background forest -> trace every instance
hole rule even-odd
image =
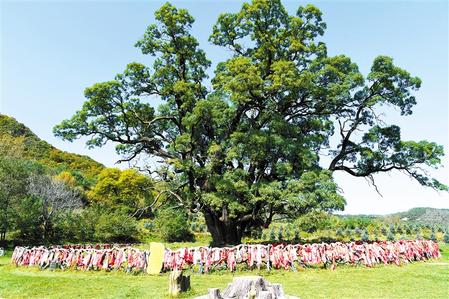
[[[157,197],[157,182],[147,176],[132,169],[122,170],[115,168],[108,168],[87,157],[61,151],[40,139],[29,129],[9,116],[0,115],[0,231],[2,246],[42,244],[108,242],[131,243],[144,243],[154,240],[169,242],[184,241],[211,242],[203,217],[193,214],[188,214],[176,208],[175,204],[162,196]],[[245,234],[244,242],[299,242],[341,240],[368,240],[424,237],[449,242],[449,209],[416,208],[406,212],[383,216],[362,215],[358,216],[338,215],[322,212],[312,212],[295,219],[277,218],[268,228],[250,231]]]

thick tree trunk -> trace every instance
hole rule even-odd
[[[227,218],[223,219],[213,212],[206,211],[202,213],[204,213],[205,219],[208,229],[212,236],[212,245],[220,247],[230,245],[235,245],[240,244],[244,228],[241,223]]]

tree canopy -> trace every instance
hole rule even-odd
[[[90,200],[98,204],[115,209],[118,209],[125,213],[134,215],[140,217],[143,215],[148,215],[149,209],[148,207],[155,203],[153,193],[154,189],[153,182],[149,177],[139,173],[135,170],[131,169],[124,170],[122,171],[116,168],[106,168],[98,175],[97,182],[87,194]]]
[[[216,244],[237,244],[245,232],[254,227],[268,226],[275,215],[296,216],[312,211],[343,210],[345,202],[332,176],[334,171],[343,171],[353,176],[373,179],[373,174],[395,170],[402,171],[423,185],[442,190],[448,188],[427,174],[426,167],[439,167],[443,153],[443,147],[430,141],[405,141],[401,139],[400,128],[393,124],[386,124],[378,111],[380,106],[393,106],[404,116],[410,115],[416,102],[414,92],[421,86],[421,80],[394,64],[392,58],[383,56],[375,57],[370,73],[365,77],[347,55],[328,56],[326,46],[320,39],[326,28],[321,11],[313,5],[298,8],[296,14],[290,16],[279,0],[256,0],[244,4],[239,12],[221,14],[213,27],[209,41],[232,52],[231,58],[218,63],[213,78],[208,78],[207,71],[211,63],[190,30],[195,19],[186,11],[167,3],[155,13],[157,23],[150,25],[136,45],[143,53],[155,57],[152,67],[136,62],[129,63],[124,72],[117,75],[114,80],[95,84],[85,90],[86,101],[71,119],[65,120],[53,129],[56,135],[70,141],[89,135],[88,146],[102,146],[107,142],[115,142],[117,151],[127,162],[142,156],[157,157],[161,163],[148,165],[150,171],[165,183],[167,194],[186,209],[204,214],[208,228]],[[332,156],[329,165],[323,165],[319,158],[323,153]],[[164,101],[159,107],[153,107],[149,100],[155,96]],[[340,140],[335,147],[330,141],[332,137]]]

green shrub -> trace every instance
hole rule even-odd
[[[67,222],[67,231],[70,231],[74,236],[71,242],[75,241],[85,243],[94,242],[98,241],[95,234],[100,215],[104,213],[103,209],[99,206],[94,205],[84,209],[79,213],[73,213]]]
[[[42,242],[42,231],[41,222],[39,217],[40,213],[40,203],[32,197],[24,197],[20,202],[18,206],[15,211],[17,215],[15,221],[16,231],[13,237],[22,243],[27,245],[38,244]]]
[[[123,213],[116,211],[118,212],[110,212],[101,214],[98,219],[98,222],[95,227],[95,239],[101,242],[118,242],[125,243],[135,241],[138,230],[137,229],[137,222],[134,218],[127,215]]]
[[[262,229],[259,227],[257,228],[250,229],[248,233],[246,234],[249,235],[250,235],[252,239],[256,240],[260,240],[262,237]]]
[[[154,222],[156,232],[160,235],[161,239],[167,242],[193,241],[194,237],[192,233],[190,232],[186,214],[182,211],[177,210],[172,208],[167,208],[160,211],[157,215]]]
[[[97,205],[93,205],[82,210],[66,214],[61,222],[58,223],[58,229],[61,234],[60,240],[71,243],[81,242],[82,243],[100,242],[109,243],[124,243],[133,242],[139,239],[138,234],[138,224],[135,218],[129,216],[119,210],[109,210]],[[144,225],[148,228],[148,223]]]
[[[324,212],[310,212],[300,217],[295,220],[295,226],[296,226],[302,231],[309,232],[307,233],[312,233],[319,230],[323,230],[331,226],[331,224],[332,220],[330,215]]]
[[[443,239],[446,244],[449,244],[449,233],[447,232],[446,232]]]

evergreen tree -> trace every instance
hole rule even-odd
[[[273,227],[270,231],[269,240],[271,242],[275,242],[276,240],[276,235],[274,230]]]
[[[340,227],[339,227],[336,232],[336,236],[340,238],[342,238],[344,236],[344,232],[342,228]]]
[[[267,235],[265,230],[263,231],[262,232],[261,239],[262,241],[266,241]]]
[[[387,239],[390,241],[394,241],[395,239],[395,235],[390,231],[388,234]]]
[[[430,240],[435,241],[436,243],[437,239],[435,232],[432,231],[430,236]]]
[[[282,242],[284,238],[283,233],[283,228],[281,225],[278,230],[278,234],[277,238],[279,242]]]
[[[414,227],[414,231],[416,234],[420,234],[421,230],[421,227],[419,225],[415,225]]]
[[[412,231],[410,225],[407,225],[405,229],[406,234],[410,235]]]
[[[300,240],[300,234],[299,230],[295,228],[294,233],[294,239],[297,244]]]
[[[352,232],[349,228],[344,231],[345,237],[351,237],[351,232]]]
[[[379,240],[379,232],[376,228],[376,230],[374,230],[374,240],[377,241]]]
[[[291,236],[291,232],[289,226],[287,226],[285,230],[285,238],[286,240],[290,240]]]
[[[368,230],[364,230],[361,236],[361,240],[367,242],[365,241],[369,241],[369,235],[367,231]]]
[[[390,224],[390,233],[394,235],[396,234],[396,230],[394,225],[392,224]]]

